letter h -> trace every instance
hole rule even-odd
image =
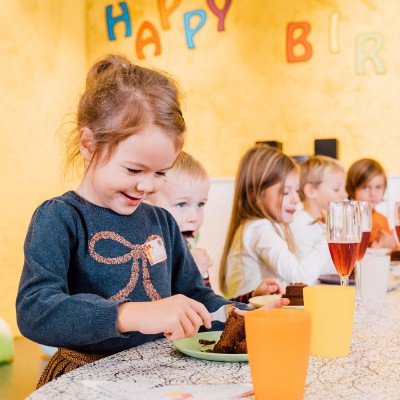
[[[132,35],[131,30],[131,23],[130,18],[129,11],[125,2],[120,2],[119,5],[122,10],[122,14],[117,17],[112,17],[112,11],[113,5],[106,6],[106,16],[107,28],[109,40],[115,40],[116,38],[114,32],[114,27],[117,22],[121,21],[125,21],[125,37],[129,37]]]

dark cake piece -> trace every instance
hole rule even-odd
[[[286,298],[290,299],[290,305],[297,306],[295,305],[300,305],[300,306],[304,305],[303,292],[303,288],[307,286],[306,284],[302,283],[290,283],[286,288],[286,293],[281,297]]]
[[[241,354],[246,354],[247,352],[245,333],[244,316],[238,315],[232,310],[229,314],[225,327],[221,335],[220,339],[214,347],[213,352],[216,353]]]
[[[393,261],[400,261],[400,251],[397,250],[395,251],[390,252],[390,260]]]
[[[245,338],[240,341],[241,342],[236,343],[234,350],[235,354],[247,354],[247,345],[246,340]]]
[[[199,343],[206,346],[209,345],[216,343],[216,341],[214,340],[201,339],[200,338]]]

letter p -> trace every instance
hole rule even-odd
[[[194,11],[188,12],[184,14],[184,22],[186,37],[187,45],[189,49],[191,49],[195,47],[193,40],[193,36],[199,31],[204,24],[206,20],[206,14],[204,10],[199,9]],[[200,21],[197,25],[197,26],[192,29],[190,25],[191,18],[195,15],[196,15],[200,17]]]

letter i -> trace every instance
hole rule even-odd
[[[329,21],[329,49],[331,53],[338,53],[340,52],[338,27],[340,18],[340,13],[337,11],[335,11],[330,14]]]

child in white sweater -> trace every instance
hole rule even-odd
[[[295,252],[294,240],[289,226],[296,211],[299,200],[298,192],[299,188],[299,174],[297,164],[289,157],[278,150],[265,145],[260,144],[252,147],[243,156],[240,163],[236,179],[232,213],[220,269],[220,287],[226,297],[234,297],[252,290],[265,278],[274,278],[281,279],[285,285],[292,282],[314,283],[321,273],[322,267],[330,258],[326,241],[322,240],[314,245],[312,250],[303,257],[298,257]]]

